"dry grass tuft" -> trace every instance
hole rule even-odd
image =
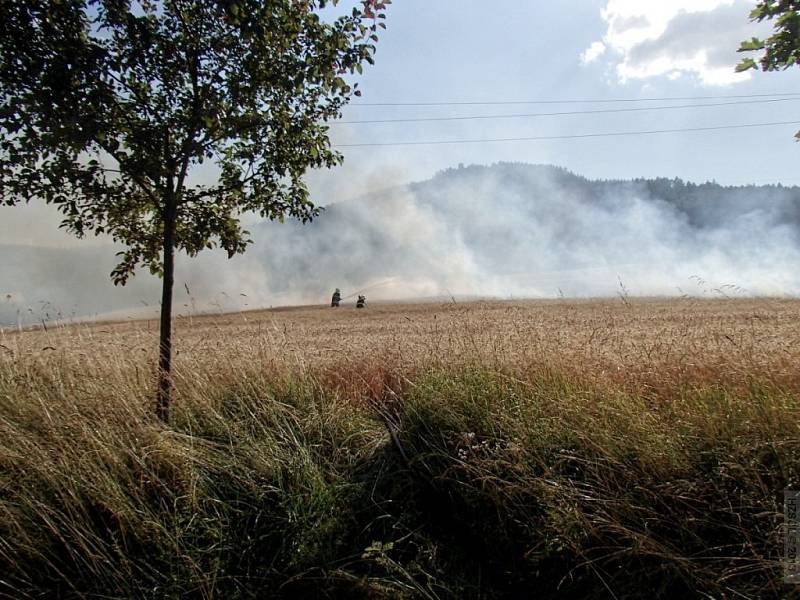
[[[534,589],[543,597],[786,597],[797,591],[781,583],[782,490],[800,487],[799,302],[784,300],[630,300],[612,301],[375,305],[366,311],[309,309],[195,317],[177,327],[177,399],[172,423],[166,428],[151,415],[156,328],[149,322],[82,325],[0,335],[0,456],[0,597],[245,597],[482,598],[525,597]]]

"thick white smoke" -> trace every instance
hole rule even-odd
[[[353,289],[391,277],[393,284],[376,288],[371,294],[383,298],[454,294],[508,297],[597,296],[617,294],[623,285],[635,295],[720,294],[784,295],[800,291],[798,229],[800,210],[800,189],[771,187],[731,188],[709,185],[681,189],[676,182],[591,182],[554,167],[504,164],[449,170],[426,182],[399,187],[331,207],[324,217],[307,228],[293,227],[270,231],[263,238],[273,240],[272,250],[258,247],[274,287],[287,291],[306,290],[307,297],[322,297],[334,284]]]
[[[251,228],[255,243],[246,255],[229,260],[217,252],[179,261],[175,304],[180,312],[222,311],[302,303],[325,303],[334,287],[341,287],[346,297],[364,289],[371,300],[458,296],[531,297],[633,295],[796,295],[800,289],[800,188],[768,187],[725,188],[715,185],[688,186],[675,181],[593,182],[553,167],[513,164],[450,169],[425,182],[399,186],[330,206],[312,225],[260,223]],[[147,274],[140,274],[125,288],[114,288],[107,276],[114,264],[113,247],[46,248],[29,246],[0,246],[0,322],[7,324],[50,318],[110,313],[139,315],[158,306],[159,281]]]

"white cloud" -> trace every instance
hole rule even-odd
[[[590,46],[581,56],[581,60],[584,64],[588,64],[596,60],[605,53],[606,49],[605,44],[601,41],[594,41]]]
[[[741,41],[764,32],[768,25],[759,26],[750,22],[748,17],[754,0],[609,0],[601,15],[608,25],[603,39],[592,43],[581,56],[582,62],[587,64],[603,55],[614,68],[620,81],[635,79],[643,80],[663,76],[673,79],[686,75],[697,77],[704,85],[727,85],[749,79],[750,73],[735,73],[735,66],[741,58],[736,51]],[[603,52],[596,52],[602,46]]]

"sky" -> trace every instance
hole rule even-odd
[[[624,99],[773,94],[800,91],[800,71],[734,73],[739,41],[770,30],[770,25],[749,22],[752,0],[565,0],[559,2],[394,0],[387,13],[388,30],[382,31],[375,63],[358,80],[363,96],[346,108],[343,121],[541,113],[705,103],[714,104],[759,100],[736,99],[597,104],[591,103],[460,106],[369,106],[365,103],[482,102]],[[429,178],[440,170],[457,165],[514,161],[560,165],[590,178],[678,177],[699,182],[711,180],[726,184],[761,183],[800,184],[794,125],[746,129],[581,139],[375,147],[341,147],[345,160],[343,167],[308,174],[314,200],[321,206],[357,197],[378,189]],[[662,129],[675,129],[800,120],[800,100],[686,109],[443,122],[347,124],[331,124],[334,144],[380,143],[555,136]],[[101,243],[95,240],[76,242],[58,230],[59,216],[46,207],[0,208],[0,240],[5,243],[64,245]],[[344,11],[353,0],[339,4]]]
[[[800,124],[710,131],[609,137],[395,146],[391,143],[592,135],[598,133],[699,128],[800,120],[800,98],[763,102],[763,95],[800,92],[800,69],[769,73],[733,71],[742,56],[735,51],[742,40],[769,33],[771,25],[749,22],[753,0],[562,0],[555,2],[460,0],[393,0],[377,48],[376,63],[357,78],[362,95],[346,108],[341,123],[331,123],[332,142],[344,153],[344,166],[307,174],[314,202],[327,206],[411,182],[428,180],[442,170],[460,165],[489,165],[505,161],[557,165],[594,180],[663,177],[737,185],[746,183],[800,185],[797,162],[799,147],[793,136]],[[58,230],[59,216],[47,206],[0,207],[0,244],[81,248],[108,244],[104,239],[77,240]],[[714,104],[703,108],[544,116],[539,113],[589,111],[685,105]],[[520,114],[537,116],[420,122],[352,123],[348,121],[477,117]],[[231,273],[231,289],[238,289],[237,273],[251,274],[252,263],[245,257]],[[669,100],[710,96],[746,96],[750,98]],[[655,99],[647,102],[588,102],[592,100]],[[96,285],[109,286],[105,265]],[[220,272],[216,255],[197,264],[212,265]],[[430,103],[422,106],[375,106],[385,104]],[[355,0],[342,0],[339,10],[347,10]],[[0,281],[0,292],[16,284]],[[254,286],[268,294],[268,282]],[[352,147],[362,143],[391,145]],[[211,170],[195,177],[213,177]]]
[[[767,94],[800,91],[800,71],[736,74],[733,69],[742,56],[735,51],[742,40],[770,30],[770,25],[749,22],[750,0],[563,0],[559,2],[511,2],[398,0],[389,7],[388,26],[378,45],[376,63],[359,82],[365,95],[346,110],[345,120],[355,120],[534,113],[625,107],[632,104],[547,104],[541,105],[388,107],[362,106],[368,102],[440,102],[615,99]],[[800,183],[793,125],[750,129],[628,137],[427,146],[344,148],[345,166],[341,170],[313,177],[320,194],[349,195],[353,181],[420,180],[456,163],[483,164],[509,160],[560,165],[592,178],[678,177],[696,181],[715,180],[722,183]],[[791,101],[663,111],[447,122],[333,125],[334,139],[339,144],[551,136],[800,120],[800,101]],[[659,106],[691,103],[661,101],[648,104]],[[693,103],[717,103],[738,101],[733,99]]]

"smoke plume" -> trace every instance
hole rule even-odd
[[[255,242],[245,255],[229,260],[213,251],[194,259],[180,259],[177,272],[176,307],[180,312],[225,311],[270,306],[327,302],[333,287],[341,287],[345,299],[363,290],[371,300],[431,297],[578,297],[618,295],[796,295],[800,289],[800,188],[776,186],[723,187],[712,183],[697,185],[675,180],[591,181],[556,167],[505,163],[489,166],[472,166],[446,170],[427,181],[398,186],[330,205],[312,224],[260,222],[250,228]],[[111,313],[134,316],[152,313],[158,305],[159,281],[143,272],[124,288],[115,288],[107,278],[115,259],[113,246],[50,248],[31,245],[0,245],[0,321],[6,325],[62,317],[81,317]]]

